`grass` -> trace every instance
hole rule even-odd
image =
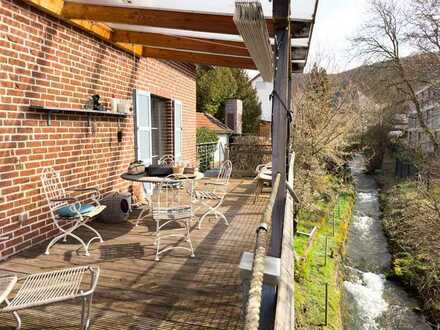
[[[316,221],[309,221],[307,213],[301,214],[299,220],[301,226],[300,231],[309,231],[301,229],[316,225],[318,228],[314,236],[310,241],[307,236],[299,235],[295,238],[295,249],[297,257],[300,258],[295,270],[295,305],[297,324],[297,329],[313,329],[317,328],[332,329],[342,329],[341,306],[340,275],[339,268],[344,249],[346,234],[351,217],[354,200],[353,192],[350,186],[344,186],[333,177],[328,180],[329,188],[338,191],[345,189],[339,195],[339,199],[333,198],[325,203],[321,200],[316,203],[321,213],[321,217]],[[328,282],[328,325],[324,327],[325,315],[325,286]],[[328,237],[328,253],[327,261],[325,264],[325,253],[326,237]],[[335,220],[335,236],[333,236],[333,220],[330,214],[334,214]]]
[[[429,204],[420,193],[417,181],[411,180],[400,181],[391,180],[389,175],[387,181],[382,180],[384,189],[380,197],[383,206],[384,228],[388,238],[391,253],[393,258],[390,276],[397,279],[409,289],[416,293],[420,299],[425,314],[431,322],[440,325],[440,220],[433,210],[429,208]],[[440,182],[436,181],[430,188],[435,198],[440,198]]]

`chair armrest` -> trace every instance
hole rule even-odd
[[[50,199],[50,202],[71,202],[76,203],[80,201],[75,197],[71,196],[67,197],[54,199]]]
[[[92,195],[92,198],[97,205],[100,205],[99,200],[102,197],[98,188],[96,187],[91,187],[87,188],[76,188],[68,189],[69,191],[78,192],[91,192],[96,194],[97,195]]]
[[[96,187],[92,187],[88,188],[79,188],[69,189],[69,191],[74,191],[83,192],[90,191],[94,191],[98,193],[99,193],[99,189]]]
[[[216,182],[204,182],[205,185],[211,185],[218,186],[222,186],[226,185],[224,183]]]

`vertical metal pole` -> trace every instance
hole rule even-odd
[[[325,283],[325,320],[324,325],[327,326],[328,324],[328,283]]]
[[[337,204],[338,202],[337,206],[338,218],[339,220],[341,216],[340,211],[340,196],[338,194]]]
[[[334,210],[333,209],[332,214],[333,229],[333,238],[335,235],[335,220],[336,222],[334,214]]]
[[[286,181],[287,177],[286,172],[288,135],[288,115],[286,107],[288,103],[288,81],[290,69],[290,26],[288,21],[290,4],[290,0],[274,0],[273,5],[273,16],[275,31],[276,48],[275,55],[275,67],[274,88],[272,102],[272,179],[274,183],[277,173],[281,174],[281,182],[273,209],[272,217],[271,246],[270,255],[276,257],[280,257],[286,197]]]
[[[327,264],[328,247],[328,236],[326,236],[325,239],[325,255],[324,266],[328,265]]]

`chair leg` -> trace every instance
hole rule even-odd
[[[86,245],[84,241],[79,237],[76,235],[72,233],[69,233],[70,236],[74,238],[82,244],[85,250],[85,256],[89,256],[90,255],[88,251],[88,245]]]
[[[203,221],[209,214],[213,213],[213,208],[209,206],[208,209],[202,216],[199,220],[198,223],[198,229],[201,229],[201,225]]]
[[[201,224],[206,217],[211,214],[214,214],[217,220],[219,215],[223,220],[224,220],[226,225],[228,226],[229,224],[226,218],[223,213],[221,213],[218,209],[222,204],[223,203],[223,199],[222,199],[213,207],[209,206],[208,204],[204,203],[203,204],[208,207],[208,209],[202,216],[198,222],[198,229],[201,229]]]
[[[91,295],[83,297],[82,300],[81,322],[81,330],[85,330],[89,329],[90,325],[90,316],[92,300],[92,293]]]
[[[21,319],[19,315],[15,310],[14,312],[12,312],[13,315],[15,319],[17,324],[16,326],[16,330],[20,330],[22,325]],[[10,302],[6,297],[5,301],[8,306],[10,303]]]
[[[92,227],[84,223],[82,226],[83,226],[94,232],[99,240],[100,240],[100,243],[103,243],[104,241],[102,237],[98,231]]]
[[[257,182],[257,184],[254,197],[254,204],[256,203],[260,194],[262,193],[263,189],[264,183],[263,181],[258,179]]]
[[[220,212],[217,210],[215,211],[216,215],[217,215],[222,218],[223,218],[223,219],[225,222],[226,226],[229,226],[229,223],[227,219],[224,214]]]
[[[21,319],[17,312],[12,312],[12,314],[13,314],[15,318],[17,323],[16,328],[16,330],[20,330],[21,329],[21,325],[22,325]]]
[[[160,248],[160,237],[158,236],[156,236],[155,242],[156,248],[156,252],[155,261],[159,261],[160,260],[159,256]]]
[[[61,239],[67,240],[67,235],[66,233],[62,233],[64,234],[55,237],[51,240],[47,246],[45,253],[47,255],[49,255],[49,249],[56,243]]]
[[[192,218],[185,220],[186,230],[187,231],[186,240],[189,244],[191,251],[191,257],[195,257],[193,246],[192,247],[192,242],[190,236],[190,230]]]
[[[138,226],[140,221],[143,219],[144,215],[145,211],[146,213],[147,208],[148,207],[144,206],[141,211],[136,220],[135,227],[137,227]]]

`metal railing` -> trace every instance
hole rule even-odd
[[[280,185],[281,176],[278,172],[276,176],[271,195],[262,217],[261,222],[257,230],[257,234],[255,250],[251,276],[251,278],[245,321],[245,330],[254,330],[259,328],[261,303],[263,286],[263,281],[265,266],[266,250],[267,242],[270,237],[269,233],[271,224],[273,207]]]
[[[227,154],[225,148],[222,143],[212,142],[207,143],[202,143],[196,144],[197,156],[197,161],[200,172],[204,172],[207,170],[215,168],[219,168],[224,161],[228,159]]]
[[[293,188],[294,180],[294,170],[295,154],[292,154],[289,163],[288,179],[286,183],[287,188],[286,195],[285,215],[283,221],[282,249],[280,258],[280,271],[276,292],[276,305],[274,319],[273,330],[279,330],[294,329],[294,309],[293,283],[294,253],[292,244],[295,230],[295,206],[299,201],[297,196]],[[266,248],[270,239],[270,231],[272,220],[272,213],[276,197],[280,189],[281,175],[278,173],[275,178],[271,195],[263,213],[260,224],[258,228],[250,278],[250,284],[243,283],[246,290],[244,295],[245,300],[243,308],[244,314],[244,322],[243,326],[245,330],[253,330],[260,329],[260,319],[262,300],[263,284],[266,260]]]

